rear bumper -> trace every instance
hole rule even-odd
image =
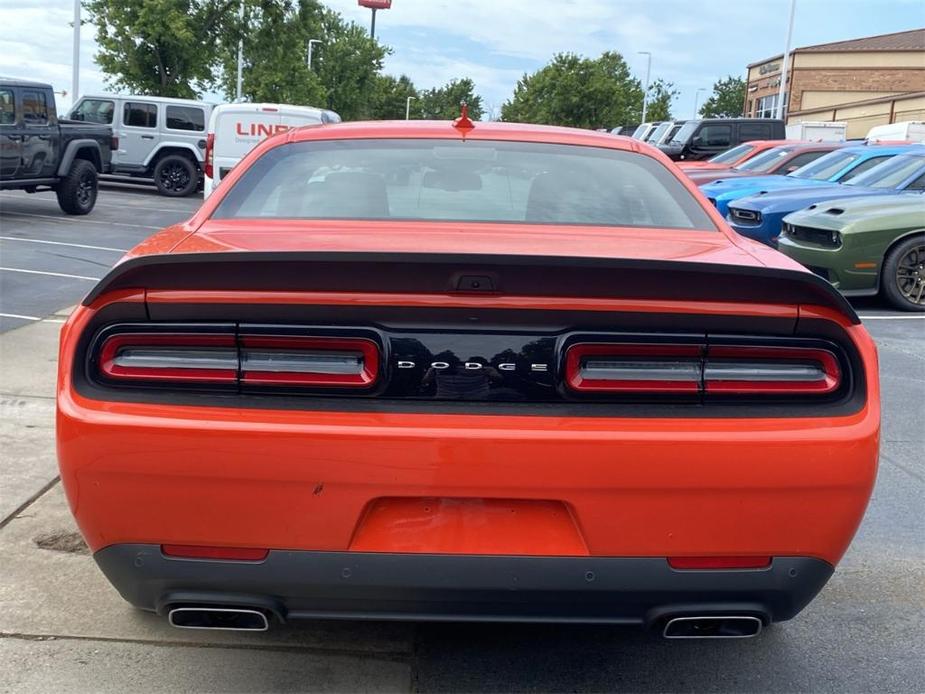
[[[397,554],[349,552],[273,551],[262,562],[235,562],[164,557],[157,544],[124,544],[110,546],[94,554],[99,567],[129,603],[164,615],[170,607],[182,605],[240,606],[265,610],[281,621],[316,618],[506,621],[538,621],[656,625],[670,615],[752,614],[766,622],[786,620],[796,615],[822,588],[834,570],[822,560],[802,557],[776,557],[768,568],[753,570],[680,571],[672,569],[664,558],[563,557]]]

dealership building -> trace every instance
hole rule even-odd
[[[839,121],[848,123],[848,138],[864,137],[871,126],[910,120],[925,121],[925,28],[901,32],[797,48],[791,51],[784,100],[787,123],[806,121]],[[783,56],[780,55],[749,65],[744,110],[744,116],[776,118]]]

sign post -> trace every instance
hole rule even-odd
[[[381,9],[386,10],[391,8],[392,0],[358,0],[358,6],[369,8],[371,11],[371,22],[370,37],[375,39],[375,33],[376,15],[377,11]]]

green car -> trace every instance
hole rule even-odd
[[[779,250],[828,280],[846,296],[860,296],[882,294],[897,309],[911,311],[925,311],[925,194],[905,193],[840,199],[816,204],[784,217],[782,231],[778,243]]]

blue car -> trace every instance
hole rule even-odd
[[[727,220],[734,230],[743,235],[774,247],[780,233],[784,216],[818,202],[850,197],[857,197],[895,192],[899,194],[925,191],[925,147],[916,147],[916,152],[896,156],[844,183],[826,183],[761,193],[737,200],[730,205]]]
[[[890,157],[908,152],[913,145],[860,145],[840,148],[784,176],[776,175],[720,180],[700,186],[701,190],[725,217],[729,204],[735,200],[760,193],[801,186],[812,186],[827,182],[845,182],[883,162]]]

